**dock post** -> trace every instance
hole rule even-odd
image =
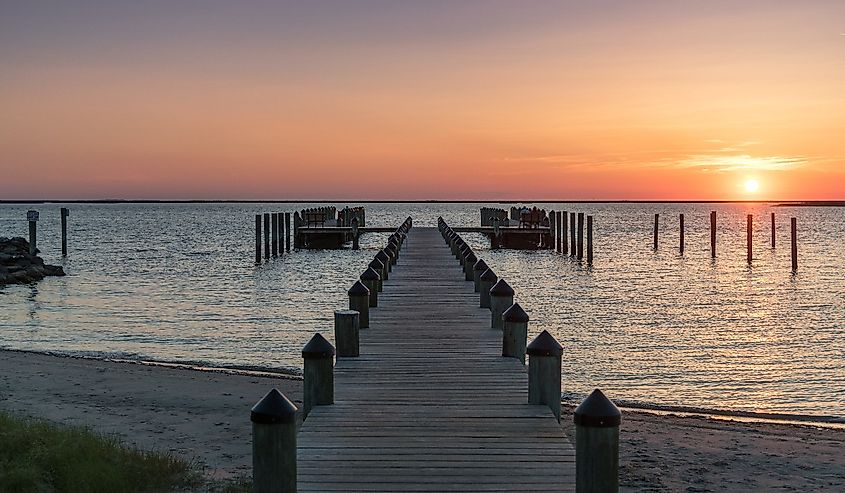
[[[711,254],[711,258],[716,258],[716,211],[711,211],[710,216],[710,232]]]
[[[277,213],[271,213],[271,249],[273,258],[278,256],[278,226],[279,222]]]
[[[470,250],[467,254],[464,259],[464,266],[465,280],[468,281],[474,282],[474,266],[478,259],[475,253]]]
[[[791,257],[792,271],[797,272],[798,267],[797,244],[797,218],[793,217],[791,220]]]
[[[484,271],[486,271],[488,268],[487,264],[485,263],[483,259],[479,259],[473,266],[473,270],[474,292],[480,292],[480,278]]]
[[[588,265],[592,265],[593,261],[593,215],[588,215],[586,219],[587,221],[587,261]]]
[[[339,357],[359,357],[359,330],[360,328],[359,319],[360,313],[354,310],[336,310],[334,313],[334,327],[337,355]]]
[[[251,410],[253,470],[252,491],[256,493],[295,493],[297,488],[297,453],[296,406],[283,394],[274,388],[267,393]]]
[[[561,404],[561,367],[562,347],[548,331],[544,330],[527,346],[527,354],[529,358],[529,387],[528,400],[529,404],[545,404],[551,409],[556,418],[560,422]]]
[[[291,217],[289,212],[284,212],[285,222],[285,250],[290,253],[291,250]]]
[[[261,229],[262,219],[260,214],[256,214],[255,217],[255,262],[260,263],[262,259],[261,242]]]
[[[389,272],[391,271],[390,258],[388,254],[381,249],[374,257],[384,264],[384,269],[381,276],[383,281],[389,280]]]
[[[481,274],[479,278],[480,308],[490,308],[490,290],[498,280],[497,275],[489,268]]]
[[[29,254],[33,256],[37,254],[37,222],[39,218],[39,214],[38,211],[32,210],[27,211],[27,216],[29,232]]]
[[[379,275],[373,268],[369,267],[360,275],[360,279],[369,291],[369,307],[378,307],[378,282],[380,279]]]
[[[270,258],[270,213],[264,213],[263,218],[264,256],[266,258]]]
[[[773,250],[776,246],[776,233],[775,214],[773,211],[771,214],[771,247]]]
[[[654,216],[653,237],[653,248],[654,250],[658,250],[658,246],[659,242],[658,243],[659,227],[659,214],[655,214]]]
[[[752,256],[753,226],[753,215],[749,214],[747,217],[747,263],[750,265],[752,262]]]
[[[381,292],[383,291],[383,281],[381,277],[383,275],[384,265],[381,261],[375,258],[368,264],[368,267],[373,269],[379,274],[380,278],[378,282],[378,291]]]
[[[527,314],[518,303],[515,303],[503,313],[503,343],[502,356],[517,358],[524,364],[526,351],[527,337],[527,329],[529,318]]]
[[[578,406],[574,413],[576,440],[576,493],[616,493],[619,489],[619,428],[621,421],[621,412],[600,390],[596,389]]]
[[[566,231],[562,226],[561,222],[567,216],[560,211],[556,211],[556,246],[555,246],[557,253],[562,253],[562,233]]]
[[[562,243],[561,246],[561,250],[560,250],[562,254],[568,255],[569,251],[568,242],[568,221],[569,215],[567,211],[562,211],[562,219],[561,232],[562,230],[561,239]]]
[[[503,330],[503,314],[506,309],[513,305],[514,291],[504,279],[499,279],[489,292],[491,316],[491,328],[496,329]]]
[[[60,209],[61,221],[61,246],[62,256],[65,257],[67,256],[67,218],[69,214],[69,209],[64,207]]]
[[[570,215],[570,239],[571,249],[570,256],[574,256],[577,254],[576,241],[576,212],[572,212]]]
[[[298,211],[295,211],[293,215],[293,245],[294,249],[302,248],[302,239],[300,236],[299,229],[301,228],[301,224],[302,220]]]
[[[316,333],[303,348],[302,355],[304,360],[303,373],[303,420],[305,420],[313,407],[321,405],[330,405],[334,403],[334,388],[333,359],[335,355],[335,348],[320,333]]]
[[[679,214],[679,227],[680,231],[679,244],[679,250],[681,255],[685,254],[684,253],[685,247],[685,221],[684,214]]]
[[[577,259],[582,260],[584,256],[584,213],[578,213],[577,219],[578,223],[578,234]]]
[[[551,250],[555,252],[556,236],[556,213],[554,210],[550,210],[548,214],[549,222],[549,231],[551,238]],[[541,242],[543,237],[541,234]]]
[[[359,326],[361,329],[369,327],[369,313],[370,293],[368,288],[359,280],[348,290],[349,302],[349,309],[359,311]]]
[[[351,222],[353,247],[353,250],[359,250],[359,222],[357,217],[353,217]]]

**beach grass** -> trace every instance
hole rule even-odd
[[[195,463],[178,458],[168,453],[144,451],[121,443],[116,437],[96,433],[85,427],[58,425],[45,420],[19,416],[0,411],[0,491],[17,492],[46,491],[138,491],[168,491],[190,489],[203,483],[202,474]]]

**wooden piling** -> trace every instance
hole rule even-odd
[[[69,214],[69,209],[64,207],[60,209],[61,221],[61,246],[62,256],[65,257],[67,256],[67,218]]]
[[[507,357],[518,358],[524,365],[525,361],[527,338],[527,327],[529,318],[527,314],[518,303],[515,303],[503,313],[503,343],[502,356]]]
[[[264,258],[270,258],[270,213],[264,213],[263,216],[264,250]]]
[[[552,244],[550,249],[555,250],[556,236],[556,230],[557,232],[556,223],[556,214],[554,210],[550,210],[548,215],[549,219],[549,235],[550,233]],[[541,236],[541,243],[543,239],[543,236]]]
[[[368,267],[360,276],[360,280],[362,281],[369,291],[369,307],[378,307],[378,283],[380,279],[380,275],[372,267]]]
[[[481,274],[480,279],[479,295],[481,308],[490,308],[490,290],[498,280],[497,275],[489,268]]]
[[[256,214],[255,217],[255,262],[260,263],[262,259],[261,242],[261,226],[262,222],[260,214]]]
[[[776,246],[776,233],[775,214],[773,211],[771,214],[771,247],[773,250]]]
[[[710,232],[711,254],[711,258],[716,258],[716,211],[711,211],[710,216]]]
[[[348,290],[349,302],[349,309],[354,310],[359,312],[359,327],[362,329],[369,327],[369,315],[370,293],[368,288],[359,280]]]
[[[659,213],[654,215],[653,238],[653,249],[656,250],[658,249],[659,241],[658,237],[659,235]]]
[[[582,260],[584,256],[584,213],[578,213],[577,218],[578,227],[577,238],[577,259]]]
[[[576,213],[572,212],[569,217],[570,227],[570,238],[571,250],[570,255],[574,257],[577,253],[576,242]]]
[[[797,244],[797,218],[793,217],[790,221],[791,221],[791,263],[793,272],[797,272],[798,267]]]
[[[29,254],[34,256],[37,252],[37,222],[39,218],[39,214],[38,211],[32,210],[27,211],[27,216],[29,232]]]
[[[290,253],[291,250],[291,218],[289,212],[284,212],[285,222],[285,250]]]
[[[560,211],[556,211],[556,233],[555,231],[556,239],[556,251],[561,254],[562,250],[562,244],[563,242],[562,235],[565,230],[561,224],[564,219],[566,215]]]
[[[359,237],[360,239],[358,219],[357,217],[353,217],[351,221],[352,234],[353,244],[353,250],[359,250]]]
[[[334,403],[334,377],[333,373],[335,349],[320,333],[316,333],[303,348],[302,355],[304,360],[303,373],[303,407],[302,412],[304,420],[314,406],[323,405],[330,405]]]
[[[619,489],[619,427],[621,423],[621,414],[618,408],[596,388],[578,407],[574,412],[576,456],[576,493],[616,493]]]
[[[273,258],[278,256],[278,226],[279,222],[277,213],[271,213],[271,250]]]
[[[296,406],[280,392],[274,388],[259,401],[251,410],[253,470],[252,491],[256,493],[295,493],[297,489],[297,453]]]
[[[569,227],[568,224],[569,215],[566,211],[562,211],[562,232],[561,239],[562,243],[561,246],[561,253],[568,255],[569,251],[568,232]]]
[[[504,279],[499,279],[492,287],[489,292],[491,316],[491,328],[503,330],[503,321],[502,317],[505,310],[513,304],[514,291]]]
[[[750,264],[752,263],[752,252],[753,230],[753,215],[749,214],[747,217],[747,263]]]
[[[685,254],[684,253],[685,247],[685,222],[684,214],[679,214],[679,227],[680,231],[679,244],[679,250],[681,255]]]
[[[548,331],[544,330],[527,346],[527,354],[529,358],[529,387],[528,400],[529,404],[545,404],[550,408],[558,421],[560,421],[561,407],[561,367],[562,347]]]
[[[588,214],[587,219],[587,261],[588,265],[592,265],[593,261],[593,216]]]
[[[337,357],[359,357],[359,312],[352,310],[336,310],[334,313],[334,327]]]

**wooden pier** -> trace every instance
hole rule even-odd
[[[298,435],[297,474],[298,491],[410,491],[575,491],[575,452],[549,405],[528,405],[528,373],[518,358],[503,357],[503,331],[491,328],[490,309],[479,307],[479,297],[436,228],[415,228],[408,236],[397,263],[379,296],[378,307],[369,310],[369,328],[360,329],[360,356],[338,359],[334,369],[334,404],[313,406]]]

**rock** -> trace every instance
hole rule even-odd
[[[11,284],[32,283],[40,280],[47,276],[65,276],[62,266],[47,265],[38,255],[29,255],[29,244],[26,239],[19,237],[10,238],[0,237],[0,285]]]

